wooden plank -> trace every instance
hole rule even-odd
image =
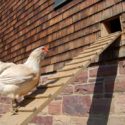
[[[11,115],[13,114],[9,112],[9,113],[6,114],[2,116],[2,118],[0,120],[0,125],[25,125],[23,124],[24,122],[25,121],[28,121],[27,118],[32,115],[32,112],[19,112],[19,113],[15,115]],[[26,122],[27,123],[29,122]]]
[[[101,43],[112,39],[115,37],[111,36],[113,37],[105,38],[102,37],[102,39],[99,39],[95,42],[93,44],[97,43]]]
[[[58,87],[64,85],[64,83],[59,83],[61,84],[57,84],[51,85],[53,84],[47,85],[42,85],[41,88],[49,88]],[[38,89],[39,89],[39,88],[38,87]]]
[[[89,49],[96,48],[107,44],[112,40],[108,40],[108,41],[97,44],[94,44],[89,47]]]
[[[51,80],[51,81],[44,84],[44,85],[40,85],[40,86],[38,86],[38,91],[40,89],[41,92],[41,89],[48,89],[49,88],[59,87],[59,86],[62,86],[65,83],[65,79],[67,80],[68,79],[68,77],[65,77],[66,78],[58,79],[58,80]],[[63,80],[63,81],[60,81],[60,80]],[[48,80],[48,81],[50,81]],[[70,77],[69,77],[70,78]],[[52,81],[52,82],[51,82]]]
[[[20,107],[17,111],[20,112],[33,112],[37,110],[37,108],[27,108],[23,107],[25,108]]]
[[[46,98],[50,98],[51,96],[52,95],[48,95],[42,96],[44,95],[37,95],[35,96],[31,95],[33,96],[30,95],[28,96],[26,96],[25,99],[37,99]]]
[[[109,41],[113,39],[114,38],[109,38],[108,40],[100,41],[97,40],[97,41],[90,45],[96,45],[102,43],[107,43]]]
[[[108,41],[113,40],[113,36],[112,38],[102,41],[97,41],[90,45],[95,45],[108,42]]]
[[[66,74],[59,76],[56,75],[55,77],[50,77],[48,80],[58,79],[68,77],[70,77],[74,75],[73,73],[69,74]]]
[[[83,68],[83,66],[79,66],[77,67],[65,68],[58,71],[59,72],[61,72],[73,70],[79,69],[78,70],[82,68]]]
[[[66,64],[66,67],[68,65],[72,65],[76,64],[87,61],[91,61],[91,58],[94,56],[96,55],[94,55],[92,56],[86,57],[78,59],[75,59],[69,63]]]
[[[85,53],[88,53],[89,52],[97,51],[96,54],[98,53],[98,51],[100,51],[100,54],[105,48],[107,48],[108,45],[107,43],[105,45],[101,46],[101,47],[99,46],[99,47],[92,49],[89,50],[87,49],[86,50],[80,53],[80,56],[81,54],[84,54],[82,55],[84,57],[84,55]],[[73,66],[68,67],[68,68],[66,67],[67,65],[65,66],[65,68],[62,69],[62,70],[65,70],[68,69],[69,70],[74,68],[79,68],[79,67],[82,67],[84,65],[82,62],[81,63],[75,64]],[[110,41],[107,42],[112,43],[111,41],[113,41],[114,39],[112,39]],[[119,34],[116,35],[117,38],[119,36]],[[92,62],[93,59],[91,60],[90,61]],[[99,50],[97,51],[97,50]],[[87,61],[86,61],[87,62]]]
[[[98,46],[100,47],[89,49],[84,50],[86,51],[80,52],[80,54],[83,53],[87,53],[91,52],[98,51],[102,49],[104,49],[105,45],[101,46]]]
[[[87,53],[84,53],[84,51],[79,54],[77,57],[75,57],[73,59],[80,59],[80,58],[88,57],[88,56],[95,55],[95,54],[98,55],[98,53],[100,50],[98,50],[98,48],[97,49],[95,49],[96,50],[96,52],[93,52],[95,50],[89,51],[89,53],[87,52]],[[108,42],[106,41],[105,43],[108,44],[109,43],[109,41]],[[93,45],[96,45],[96,44],[93,44]],[[98,46],[98,44],[97,45]],[[96,42],[97,43],[97,42]],[[100,48],[100,47],[99,47]]]
[[[118,36],[121,32],[119,30],[118,32],[110,34],[106,36],[101,37],[97,39],[98,41],[105,40],[112,37],[113,39],[116,35],[117,38],[117,34]]]
[[[84,53],[78,54],[80,55],[73,58],[73,59],[77,59],[84,58],[90,56],[97,55],[98,54],[98,50],[97,52]]]
[[[109,40],[103,43],[103,42],[99,43],[96,42],[95,44],[90,45],[90,47],[86,48],[87,49],[80,53],[90,52],[89,51],[91,52],[92,50],[97,50],[104,47],[105,45],[108,44],[110,41],[112,41],[112,39]],[[97,44],[96,44],[97,43]]]
[[[68,70],[65,72],[59,72],[55,74],[55,76],[50,77],[49,80],[57,79],[66,77],[73,76],[77,71],[77,69],[75,70],[70,71],[70,69],[68,72]]]
[[[90,61],[86,61],[84,62],[80,62],[82,63],[75,64],[71,66],[69,65],[64,67],[62,70],[68,70],[80,68],[84,68],[84,66]]]

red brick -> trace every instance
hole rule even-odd
[[[66,95],[73,94],[73,86],[68,86],[65,88],[64,89],[61,93],[62,95]]]
[[[11,110],[11,105],[4,104],[0,104],[0,114],[3,114]]]
[[[120,81],[115,83],[114,90],[115,91],[121,92],[125,92],[125,80],[121,81],[123,80]]]
[[[123,11],[125,11],[125,3],[123,1],[122,5],[123,7]]]
[[[89,76],[92,77],[105,76],[113,76],[117,74],[117,66],[115,65],[110,65],[106,66],[102,66],[96,67],[94,68],[89,70]]]
[[[75,93],[88,94],[90,94],[97,93],[95,94],[100,93],[102,94],[103,92],[103,84],[97,83],[99,84],[94,85],[96,84],[90,84],[86,85],[88,84],[84,85],[76,85],[75,88]]]
[[[61,113],[62,109],[62,105],[61,101],[52,101],[48,106],[48,110],[49,114],[56,115],[62,114]]]
[[[76,116],[82,116],[87,113],[88,113],[90,108],[91,102],[90,96],[64,96],[63,99],[63,113],[66,114]]]
[[[11,104],[12,103],[12,99],[4,96],[0,96],[0,103]]]
[[[52,125],[53,120],[51,116],[37,116],[33,118],[32,123],[35,123],[39,125]]]
[[[85,70],[83,71],[78,75],[74,81],[74,84],[78,84],[87,83],[88,76],[88,72],[89,71]]]
[[[125,61],[121,61],[120,63],[119,61],[119,73],[121,74],[125,74]]]
[[[96,77],[97,76],[98,68],[99,67],[95,67],[91,69],[90,67],[89,72],[89,77]]]

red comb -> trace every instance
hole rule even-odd
[[[46,46],[44,48],[45,53],[46,52],[50,51],[47,49],[50,47]]]

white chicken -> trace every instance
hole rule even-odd
[[[17,64],[17,65],[13,63],[6,63],[0,62],[0,94],[5,95],[11,98],[12,98],[12,103],[13,111],[15,112],[17,104],[17,99],[19,99],[19,97],[27,95],[30,91],[38,85],[40,76],[40,64],[42,59],[44,59],[44,58],[48,52],[48,48],[43,46],[36,49],[32,52],[27,60],[24,64]]]
[[[12,63],[5,63],[0,61],[0,74],[6,69],[16,64]]]

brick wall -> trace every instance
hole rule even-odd
[[[79,0],[73,0],[64,6],[54,11],[54,0],[34,0],[36,1],[29,0],[23,1],[25,0],[7,0],[1,2],[0,9],[0,59],[4,61],[12,61],[17,63],[21,63],[25,61],[31,51],[36,48],[40,46],[49,44],[51,51],[46,59],[42,63],[42,73],[48,72],[52,72],[64,66],[66,62],[70,60],[74,56],[83,49],[89,44],[93,42],[97,38],[100,36],[100,32],[101,28],[100,26],[100,22],[111,17],[121,14],[125,11],[124,2],[121,0],[91,0],[87,1]]]

